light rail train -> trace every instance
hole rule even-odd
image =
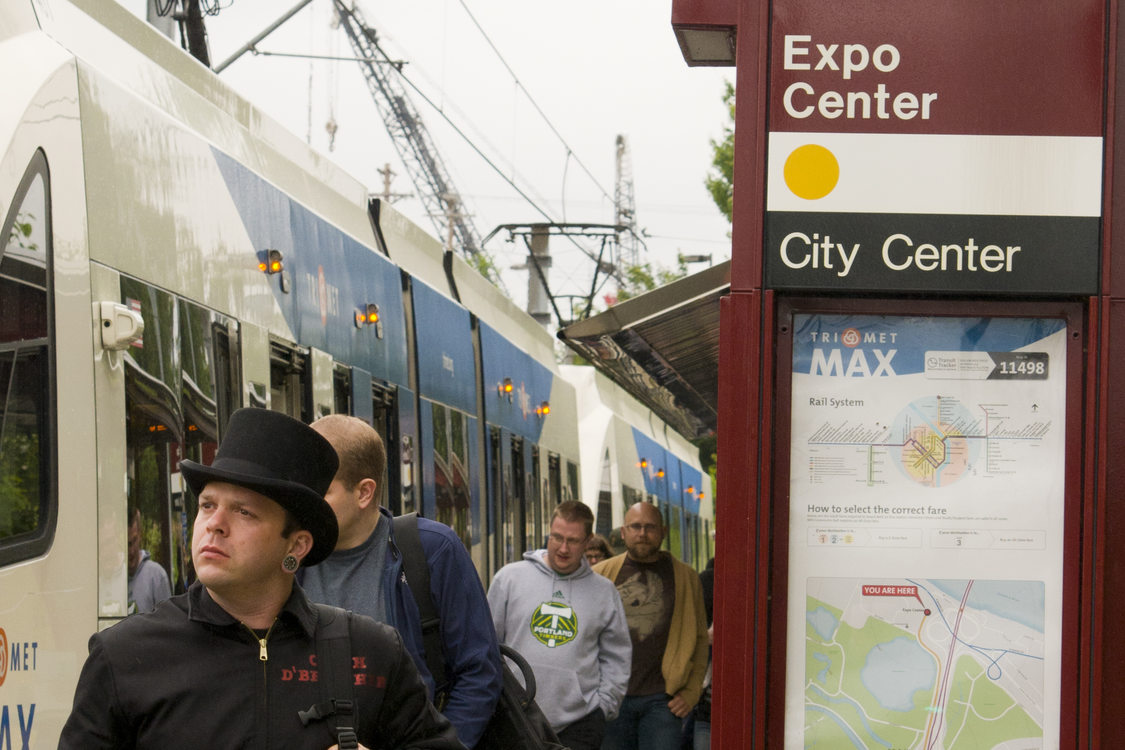
[[[280,410],[308,421],[328,413],[351,413],[372,421],[387,442],[389,459],[384,501],[395,513],[418,511],[452,526],[469,549],[483,579],[543,540],[553,505],[577,497],[596,509],[599,530],[613,533],[628,503],[645,498],[657,501],[669,523],[668,548],[700,567],[710,554],[711,502],[695,448],[599,374],[556,364],[555,339],[462,261],[388,205],[368,199],[367,189],[228,89],[213,73],[112,0],[26,0],[0,4],[0,68],[7,72],[0,118],[0,691],[0,747],[53,748],[66,717],[90,634],[127,616],[127,527],[136,510],[141,514],[142,547],[167,571],[176,592],[192,582],[189,541],[195,506],[176,469],[183,457],[209,463],[231,412],[244,405]]]

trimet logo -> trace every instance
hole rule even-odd
[[[531,631],[534,637],[548,647],[551,648],[571,642],[577,635],[577,617],[572,608],[557,602],[548,602],[540,605],[533,614],[531,622]]]
[[[3,685],[6,676],[8,665],[8,644],[5,631],[0,627],[0,685]]]

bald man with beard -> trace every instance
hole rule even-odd
[[[618,717],[608,724],[601,750],[679,750],[683,721],[699,700],[708,663],[709,643],[705,610],[699,576],[692,568],[661,549],[665,531],[662,517],[656,505],[640,501],[627,509],[622,530],[627,552],[597,564],[593,570],[613,581],[622,599],[632,643],[632,664],[628,688]]]

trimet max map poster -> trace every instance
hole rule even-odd
[[[1065,321],[1053,318],[916,317],[883,315],[801,314],[794,316],[793,335],[786,707],[786,748],[885,748],[889,750],[1028,750],[1057,747],[1059,731],[1063,524],[1064,519]]]

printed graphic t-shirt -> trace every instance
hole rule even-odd
[[[661,667],[663,655],[667,645],[674,603],[674,573],[669,555],[663,554],[658,561],[651,563],[639,563],[627,557],[615,581],[618,591],[621,596],[633,646],[631,672],[626,695],[648,695],[664,693],[665,685]]]

